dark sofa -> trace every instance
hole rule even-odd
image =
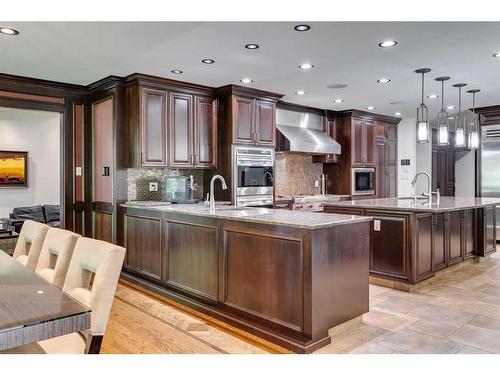
[[[19,233],[23,224],[25,220],[31,220],[43,223],[53,227],[60,227],[60,205],[37,205],[39,206],[19,207],[14,208],[12,213],[10,215],[9,224],[14,227],[14,230]]]

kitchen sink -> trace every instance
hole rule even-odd
[[[398,197],[399,200],[413,200],[416,198],[409,196],[407,197]],[[428,197],[422,196],[417,196],[416,200],[417,199],[419,201],[423,200],[428,201],[429,199]]]

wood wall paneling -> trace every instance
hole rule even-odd
[[[93,192],[93,201],[110,203],[113,204],[113,180],[112,176],[113,168],[113,115],[114,117],[113,96],[100,101],[92,103],[92,127],[93,149],[93,181],[94,185]],[[108,168],[109,176],[103,176],[104,168]]]

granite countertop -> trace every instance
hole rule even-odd
[[[154,202],[147,204],[142,202],[138,204],[132,202],[128,202],[120,206],[131,208],[135,208],[156,211],[185,214],[197,216],[210,217],[256,223],[287,226],[305,229],[316,229],[361,222],[371,221],[372,217],[338,214],[328,214],[319,212],[305,211],[295,211],[279,209],[234,207],[227,204],[216,204],[216,213],[211,214],[208,209],[203,203],[191,204],[177,204],[167,205]]]
[[[500,199],[494,198],[457,197],[441,197],[438,202],[434,196],[432,203],[427,200],[419,199],[415,205],[414,199],[404,198],[386,198],[346,201],[341,201],[328,203],[329,206],[364,208],[393,210],[398,211],[438,212],[477,208],[493,205],[500,205]]]

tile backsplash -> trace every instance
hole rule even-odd
[[[127,170],[127,178],[128,188],[127,201],[160,201],[164,200],[165,192],[165,178],[171,170],[164,168],[132,168]],[[181,175],[186,176],[193,175],[197,190],[194,191],[193,195],[195,199],[204,199],[203,186],[203,180],[204,170],[190,169],[178,169]],[[149,192],[149,182],[158,182],[158,192]]]
[[[323,172],[323,165],[320,163],[312,163],[312,155],[301,154],[297,153],[276,153],[275,160],[275,195],[286,196],[304,194],[315,194],[319,193],[319,188],[315,187],[315,181],[320,179],[320,177]]]

